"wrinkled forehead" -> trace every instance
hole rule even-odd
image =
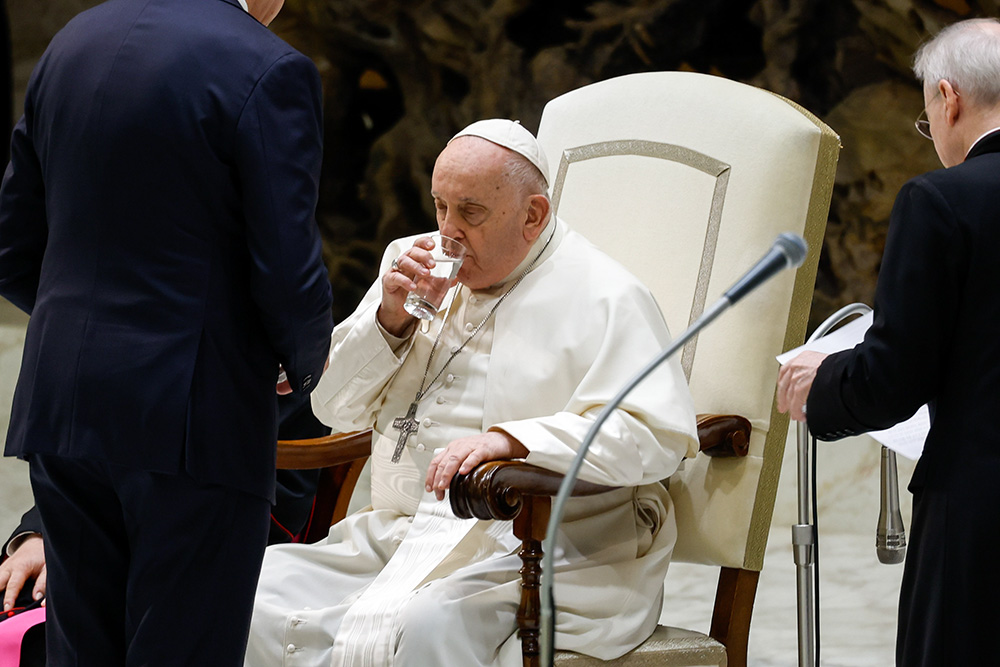
[[[453,189],[468,190],[471,197],[473,191],[484,192],[500,190],[505,182],[504,174],[512,152],[487,140],[473,136],[462,136],[449,143],[437,158],[432,176],[432,193],[438,195],[446,186],[453,196]]]

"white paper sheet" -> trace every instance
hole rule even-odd
[[[872,438],[901,455],[915,461],[920,456],[929,428],[929,411],[925,404],[911,418],[886,430],[869,432]],[[803,351],[815,351],[828,354],[851,348],[863,341],[865,333],[872,323],[874,315],[870,312],[857,318],[825,336],[779,355],[776,359],[783,365]]]
[[[776,359],[783,365],[803,351],[815,351],[827,354],[851,348],[863,341],[864,334],[873,322],[873,313],[869,312],[858,317],[830,333],[814,341],[810,342],[779,355]]]
[[[888,429],[868,433],[872,438],[901,455],[912,460],[918,460],[930,428],[928,405],[924,405],[910,418]]]

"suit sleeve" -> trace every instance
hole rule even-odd
[[[31,507],[22,517],[20,525],[15,529],[0,551],[0,555],[9,555],[8,550],[16,539],[23,536],[34,534],[42,534],[42,529],[41,520],[38,512],[37,507]]]
[[[829,356],[820,367],[807,401],[808,426],[817,438],[828,440],[889,427],[906,419],[932,399],[946,369],[946,353],[953,343],[964,265],[969,242],[950,206],[928,179],[922,177],[907,183],[898,196],[893,210],[887,243],[876,289],[873,324],[862,342],[855,348]]]
[[[48,236],[45,207],[45,192],[39,160],[34,148],[30,131],[30,118],[27,114],[19,120],[13,132],[11,142],[11,158],[0,186],[0,294],[29,315],[33,311],[38,290],[42,259]]]
[[[238,122],[236,152],[246,213],[248,245],[252,261],[251,290],[260,309],[270,338],[294,391],[310,392],[322,373],[329,349],[332,326],[330,284],[322,259],[322,251],[315,215],[322,151],[320,80],[314,64],[299,53],[289,53],[277,60],[262,76],[248,100]]]

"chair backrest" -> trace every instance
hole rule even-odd
[[[776,354],[803,341],[839,150],[839,137],[809,113],[775,94],[722,78],[685,72],[656,72],[623,76],[579,88],[547,103],[537,135],[549,159],[553,203],[560,218],[638,275],[654,292],[672,333],[679,334],[767,251],[780,231],[801,234],[810,246],[808,259],[795,273],[787,271],[736,305],[685,347],[681,359],[699,413],[740,414],[753,424],[749,456],[737,460],[697,456],[669,481],[669,490],[675,504],[679,536],[673,559],[759,571],[762,566],[788,423],[775,409]]]

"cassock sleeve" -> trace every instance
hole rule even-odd
[[[602,409],[636,373],[657,356],[670,342],[670,336],[660,312],[648,290],[637,285],[622,290],[603,302],[609,310],[605,327],[590,326],[595,345],[577,344],[565,351],[577,369],[579,380],[563,410],[551,415],[504,422],[492,426],[518,439],[529,451],[526,462],[559,472],[567,471],[582,442]],[[614,486],[635,486],[659,481],[674,474],[683,458],[697,454],[697,429],[692,399],[679,362],[674,358],[663,364],[633,390],[597,432],[579,475],[582,480]],[[575,316],[566,321],[580,321]]]
[[[366,429],[374,425],[389,383],[401,366],[412,345],[412,335],[404,340],[389,336],[378,324],[376,316],[381,300],[381,279],[371,286],[354,313],[337,326],[332,336],[330,367],[311,396],[313,411],[319,420],[338,431],[343,432]],[[392,260],[399,256],[405,246],[398,241],[388,247],[383,257],[379,272],[380,277],[388,270]]]
[[[322,151],[320,80],[314,64],[299,53],[290,53],[277,60],[261,77],[245,106],[237,125],[236,154],[246,215],[248,244],[252,265],[250,287],[270,337],[294,391],[311,391],[321,376],[329,349],[329,336],[332,329],[331,292],[328,276],[322,260],[322,250],[315,215]]]
[[[904,185],[894,204],[887,242],[876,290],[873,323],[862,342],[853,349],[830,355],[819,368],[806,404],[809,430],[819,439],[830,440],[891,426],[910,417],[918,408],[932,399],[944,373],[946,354],[952,344],[959,303],[955,296],[961,293],[962,267],[969,242],[947,202],[929,180],[920,176]]]

